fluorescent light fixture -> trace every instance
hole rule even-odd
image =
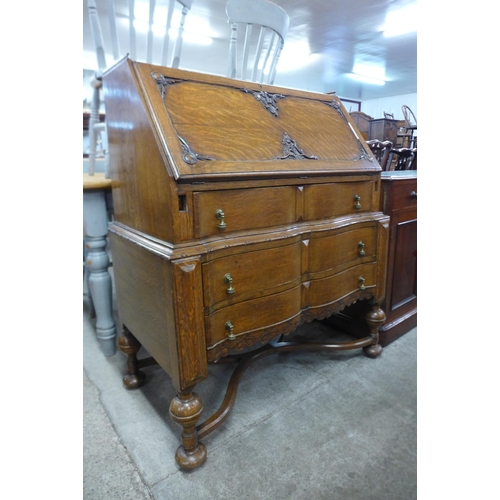
[[[386,21],[384,26],[382,29],[385,37],[391,37],[411,33],[417,31],[417,8],[416,4],[413,4],[401,9],[388,12],[386,16]]]
[[[361,62],[354,64],[352,73],[347,74],[352,78],[362,82],[371,84],[380,85],[384,85],[386,81],[385,74],[385,68],[380,65],[371,64]]]
[[[361,75],[353,72],[354,73],[348,73],[348,77],[349,76],[354,79],[362,82],[365,83],[377,85],[385,85],[385,80],[380,79],[365,75]]]

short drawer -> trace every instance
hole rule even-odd
[[[241,346],[243,341],[245,348],[261,340],[261,334],[267,334],[275,328],[278,336],[281,323],[300,317],[301,307],[301,284],[289,290],[269,296],[247,301],[226,307],[215,312],[205,318],[207,347],[209,350],[216,344],[223,341],[227,342],[227,347],[231,348],[232,343]]]
[[[323,237],[311,237],[308,243],[307,258],[307,272],[310,279],[314,278],[314,273],[319,273],[331,270],[341,270],[362,263],[375,260],[377,248],[377,229],[374,225],[347,230],[338,231],[331,235]]]
[[[412,181],[393,182],[392,191],[393,189],[393,198],[392,209],[395,210],[399,209],[417,207],[417,184],[416,180],[411,180]]]
[[[316,280],[311,280],[308,289],[307,306],[311,308],[323,306],[329,304],[346,296],[353,292],[373,289],[377,286],[376,279],[376,263],[371,263],[354,267],[330,277]]]
[[[304,220],[311,220],[334,217],[344,215],[368,211],[372,210],[372,197],[373,183],[370,181],[356,181],[352,182],[344,182],[325,184],[315,184],[304,187]]]
[[[295,188],[291,186],[285,187],[227,190],[204,192],[197,192],[193,193],[194,209],[194,229],[196,238],[215,235],[222,235],[228,232],[277,226],[291,223],[296,220]]]
[[[296,243],[269,249],[245,252],[216,259],[203,265],[204,299],[204,305],[212,310],[253,298],[269,294],[289,288],[301,282],[301,241]]]

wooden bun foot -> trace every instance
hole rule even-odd
[[[124,326],[123,331],[118,340],[119,349],[127,356],[127,373],[123,378],[124,385],[130,389],[135,389],[143,385],[146,377],[144,372],[140,371],[138,367],[137,353],[142,346],[139,342],[128,329]]]
[[[202,412],[203,408],[201,398],[193,392],[183,392],[174,397],[170,405],[170,413],[172,420],[182,427],[181,440],[181,444],[177,450],[175,456],[176,462],[181,468],[188,469],[193,469],[203,464],[207,457],[207,451],[205,445],[198,441],[198,433],[196,429],[196,424]]]

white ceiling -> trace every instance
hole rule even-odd
[[[416,5],[416,0],[273,0],[290,15],[290,26],[274,85],[321,92],[335,92],[341,97],[362,101],[417,92],[417,32],[390,38],[385,37],[381,31],[387,12],[411,4]],[[186,21],[186,32],[191,18],[205,21],[205,28],[196,28],[213,38],[212,44],[207,46],[195,45],[185,41],[183,45],[180,68],[226,76],[230,30],[225,11],[226,0],[195,0]],[[352,71],[354,62],[361,59],[367,62],[375,63],[385,67],[386,83],[382,85],[360,83],[347,75]],[[87,12],[87,0],[83,0],[83,31],[84,69],[96,69],[95,52]],[[119,30],[122,26],[122,46],[126,46],[127,34],[128,0],[115,0]],[[101,20],[105,46],[109,40],[107,22]],[[105,0],[97,0],[99,13],[104,11]],[[111,66],[113,57],[109,56],[108,61]],[[156,0],[159,4],[167,0]],[[289,64],[291,54],[293,65]],[[143,3],[149,0],[136,0]]]

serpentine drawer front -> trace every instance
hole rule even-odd
[[[380,306],[385,294],[389,218],[380,211],[381,169],[337,96],[274,87],[135,62],[125,57],[103,75],[115,220],[109,225],[119,317],[124,328],[118,343],[127,360],[124,382],[129,389],[140,388],[147,374],[141,369],[156,361],[170,376],[176,391],[168,412],[182,430],[175,458],[181,468],[194,469],[204,462],[208,452],[200,440],[228,419],[242,373],[255,359],[281,351],[362,349],[368,357],[380,356],[379,329],[386,317]],[[365,304],[369,335],[359,339],[318,343],[278,341],[302,323],[330,317],[355,302]],[[239,361],[220,409],[199,425],[203,404],[193,389],[208,376],[209,363],[226,363]],[[138,361],[137,353],[143,344],[153,359]]]

